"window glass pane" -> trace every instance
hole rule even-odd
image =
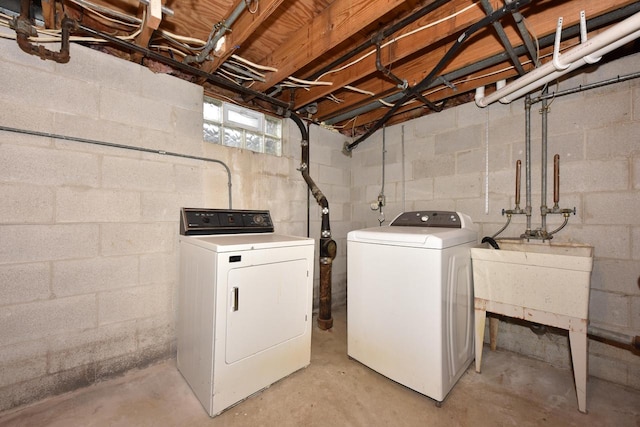
[[[203,137],[204,141],[242,149],[246,148],[253,151],[278,156],[282,156],[282,144],[283,120],[276,117],[268,116],[258,111],[251,110],[243,107],[204,96],[203,105]]]
[[[281,140],[268,137],[266,137],[265,140],[265,147],[264,151],[265,153],[279,156],[281,155]]]
[[[281,121],[277,121],[272,119],[267,118],[266,120],[265,133],[272,136],[279,138],[281,137]]]
[[[263,137],[262,135],[249,132],[246,132],[245,139],[246,137],[246,143],[245,145],[247,149],[258,152],[263,152]]]
[[[232,147],[242,148],[242,132],[243,131],[229,128],[224,128],[224,136],[223,145],[227,146]]]
[[[203,126],[204,140],[208,142],[216,143],[220,144],[220,126],[205,122]]]
[[[203,116],[205,120],[212,121],[219,123],[221,122],[221,105],[216,104],[211,102],[205,102],[203,105]]]

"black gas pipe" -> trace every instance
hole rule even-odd
[[[333,324],[331,309],[331,300],[332,284],[331,280],[332,270],[332,262],[336,255],[337,247],[336,242],[331,239],[331,234],[329,216],[329,204],[327,199],[309,175],[309,133],[302,119],[292,112],[290,117],[296,124],[300,130],[302,138],[301,143],[302,151],[300,171],[312,194],[322,209],[322,213],[321,234],[319,248],[319,265],[320,273],[319,296],[319,312],[317,322],[320,329],[325,330],[330,329]]]
[[[349,144],[345,144],[343,152],[348,153],[379,129],[395,114],[400,107],[413,98],[417,98],[435,79],[437,74],[450,62],[466,40],[477,31],[497,21],[507,14],[516,11],[520,8],[531,3],[532,0],[514,0],[514,1],[493,12],[463,31],[444,56],[426,77],[416,85],[406,90],[404,96],[397,101],[382,118],[377,121],[374,125],[355,141]]]

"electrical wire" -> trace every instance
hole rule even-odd
[[[385,47],[404,38],[412,35],[440,24],[461,14],[469,10],[479,3],[472,3],[472,4],[448,16],[435,21],[413,30],[407,33],[394,38],[379,46],[381,48]],[[316,79],[317,80],[327,75],[342,71],[360,62],[370,56],[376,53],[376,49],[373,49],[355,60],[341,67],[325,72]]]

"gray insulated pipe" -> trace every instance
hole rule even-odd
[[[312,179],[309,174],[309,132],[303,121],[296,114],[292,113],[290,117],[296,124],[300,130],[302,137],[301,143],[302,149],[302,155],[300,171],[312,194],[322,209],[321,235],[320,239],[319,256],[319,269],[320,273],[319,296],[319,312],[317,321],[319,329],[326,330],[331,328],[333,324],[331,308],[331,303],[332,283],[331,279],[332,273],[332,262],[336,255],[337,247],[336,242],[331,239],[331,234],[329,216],[329,204],[325,196]]]

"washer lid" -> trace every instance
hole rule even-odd
[[[420,227],[410,227],[384,226],[352,231],[347,234],[347,240],[350,242],[358,242],[384,245],[412,247],[430,249],[442,249],[463,244],[477,241],[477,232],[473,230],[464,228]]]
[[[181,235],[180,242],[192,244],[217,252],[224,252],[241,251],[282,247],[310,245],[314,245],[314,239],[309,238],[270,233],[260,233],[258,234],[198,235],[187,236]]]

